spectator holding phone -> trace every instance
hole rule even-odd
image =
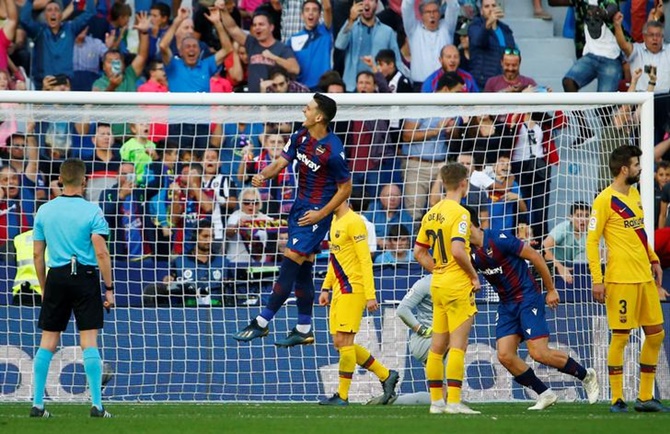
[[[651,84],[655,92],[667,93],[670,89],[670,44],[664,42],[664,24],[658,21],[648,21],[643,28],[643,43],[633,43],[627,39],[622,27],[623,19],[623,14],[619,12],[614,15],[613,19],[616,41],[628,60],[631,72],[641,67],[645,74],[637,82],[635,91],[646,91]],[[653,71],[654,79],[650,79]]]
[[[125,66],[123,53],[116,49],[111,49],[107,51],[103,57],[102,63],[103,67],[103,75],[93,83],[92,91],[125,92],[135,92],[137,87],[137,79],[141,76],[148,57],[149,49],[149,31],[151,28],[151,21],[147,13],[139,13],[134,27],[139,33],[139,37],[140,41],[138,51],[129,68]]]
[[[73,77],[73,55],[75,39],[77,35],[87,24],[94,14],[96,6],[95,0],[86,0],[85,12],[70,21],[63,22],[63,11],[58,1],[48,0],[44,9],[45,22],[39,22],[33,16],[33,0],[27,0],[20,11],[20,24],[35,44],[32,69],[33,81],[37,89],[41,91],[43,79],[49,75],[65,74],[69,77]]]

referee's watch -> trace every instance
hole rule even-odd
[[[114,287],[113,285],[109,286],[105,285],[105,290],[108,291],[114,292]]]

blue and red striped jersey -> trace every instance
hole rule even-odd
[[[351,178],[342,143],[338,137],[330,131],[327,136],[320,140],[312,138],[306,128],[302,128],[292,135],[282,151],[282,157],[290,162],[297,160],[296,172],[298,176],[298,190],[296,202],[303,202],[321,208],[329,202],[337,191],[337,185],[346,182]]]
[[[502,232],[493,230],[484,230],[483,246],[478,248],[471,244],[473,266],[479,271],[494,288],[499,295],[501,302],[521,302],[527,295],[539,293],[541,289],[534,278],[526,261],[519,256],[525,244],[519,239]]]

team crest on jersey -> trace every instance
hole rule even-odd
[[[315,150],[316,154],[318,155],[322,155],[326,150],[326,149],[323,145],[319,145]]]
[[[192,270],[185,270],[183,274],[183,277],[186,279],[191,279],[193,277],[193,273]]]
[[[492,248],[488,248],[486,251],[486,255],[489,257],[492,257],[493,255],[493,250]]]
[[[339,238],[340,234],[339,230],[335,232],[335,238]]]
[[[220,270],[214,270],[213,273],[213,278],[216,280],[218,280],[222,278],[222,274]]]

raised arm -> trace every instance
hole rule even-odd
[[[221,19],[221,13],[219,9],[210,10],[210,14],[205,14],[205,17],[212,23],[216,30],[219,37],[219,41],[222,47],[215,53],[215,61],[217,65],[221,64],[227,55],[233,51],[233,45],[229,35],[223,25]]]
[[[161,56],[163,62],[166,66],[170,63],[173,56],[170,46],[175,35],[177,29],[185,19],[187,19],[189,15],[189,10],[185,8],[180,8],[172,24],[168,29],[165,34],[161,39],[159,44],[159,48]]]
[[[15,36],[16,30],[18,23],[18,9],[17,11],[15,0],[4,0],[7,16],[3,26],[3,30],[7,39],[13,41]]]
[[[221,16],[222,22],[225,28],[232,39],[237,42],[241,45],[245,45],[247,34],[236,24],[234,20],[231,16],[227,9],[223,8],[221,11]]]
[[[419,25],[419,21],[416,16],[414,8],[415,0],[402,0],[401,13],[403,20],[403,25],[406,33],[409,38],[415,31]]]
[[[332,25],[333,15],[332,5],[330,0],[322,0],[323,16],[324,25],[329,29],[331,29]]]
[[[624,17],[621,12],[617,12],[613,18],[614,28],[615,32],[614,32],[617,43],[626,56],[626,57],[630,57],[633,51],[633,45],[631,42],[627,41],[623,31],[622,25]]]
[[[138,77],[142,75],[144,67],[149,56],[149,46],[150,42],[149,37],[149,32],[151,28],[151,21],[148,14],[145,12],[139,12],[137,15],[134,27],[133,28],[137,30],[139,34],[139,43],[138,52],[131,64],[132,67]]]
[[[21,26],[25,29],[28,35],[32,38],[36,36],[40,29],[41,25],[40,23],[33,19],[32,14],[34,8],[32,0],[26,0],[26,1],[20,12],[20,22]]]

